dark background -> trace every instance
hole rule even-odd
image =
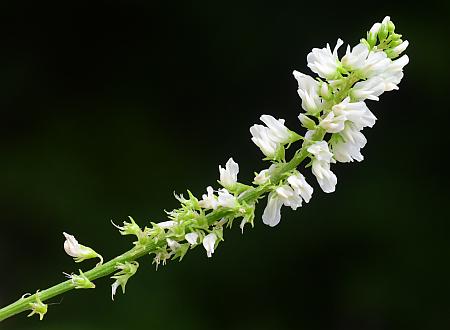
[[[374,129],[364,131],[369,142],[363,151],[365,162],[334,165],[339,181],[335,194],[323,194],[309,171],[307,177],[316,189],[311,202],[295,212],[285,207],[280,225],[272,229],[261,223],[262,204],[258,209],[255,228],[241,235],[238,226],[225,232],[225,241],[210,260],[201,247],[190,252],[182,263],[172,262],[156,272],[150,258],[142,259],[139,273],[129,281],[126,295],[118,294],[115,302],[110,301],[110,279],[99,279],[96,290],[74,291],[54,299],[44,321],[21,314],[1,324],[4,329],[314,329],[448,329],[450,325],[450,226],[448,222],[448,182],[446,158],[448,153],[448,7],[421,4],[365,3],[281,2],[276,5],[253,1],[238,2],[194,1],[127,1],[0,2],[0,151],[0,305],[5,305],[25,294],[64,280],[62,273],[93,267],[93,260],[76,266],[63,250],[63,230],[76,235],[80,241],[96,249],[109,259],[129,248],[131,243],[110,225],[110,218],[120,223],[130,214],[142,225],[164,219],[164,210],[178,206],[171,193],[190,189],[198,196],[219,177],[217,167],[231,156],[240,164],[242,182],[251,181],[253,172],[264,168],[259,150],[250,141],[249,127],[264,113],[287,119],[287,126],[296,129],[300,104],[291,70],[307,72],[306,55],[312,49],[341,39],[355,45],[371,25],[388,14],[410,42],[409,61],[400,90],[383,95],[381,101],[368,104],[379,119]]]

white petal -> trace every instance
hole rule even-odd
[[[337,183],[337,178],[335,174],[330,170],[330,164],[326,162],[314,159],[312,163],[312,171],[316,178],[322,190],[327,193],[335,192],[335,187]]]
[[[75,257],[80,257],[81,255],[81,250],[80,246],[78,242],[74,236],[66,233],[64,231],[63,235],[65,236],[66,240],[64,243],[64,249],[66,253],[70,256]]]
[[[214,252],[215,243],[217,239],[217,236],[213,233],[211,233],[204,237],[204,238],[202,243],[207,253],[208,258],[209,257],[212,257],[212,255]]]
[[[307,148],[307,151],[314,155],[317,160],[321,161],[330,162],[333,156],[329,149],[327,142],[323,141],[318,141],[320,142],[315,142],[314,144]]]
[[[190,244],[193,245],[197,244],[198,236],[199,236],[196,232],[192,232],[185,235],[185,237],[186,241]]]
[[[278,197],[277,193],[273,192],[271,192],[268,197],[268,200],[267,205],[263,213],[262,217],[263,223],[272,227],[276,226],[280,221],[281,217],[281,208],[283,204],[283,201]]]
[[[157,224],[160,228],[167,229],[174,227],[174,226],[178,223],[174,221],[167,221],[158,223]]]
[[[226,188],[230,188],[230,189],[236,184],[237,180],[237,176],[239,172],[239,166],[231,157],[227,162],[224,169],[220,166],[219,165],[220,179],[220,183]]]

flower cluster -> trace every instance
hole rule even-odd
[[[188,196],[175,195],[181,206],[167,213],[169,220],[157,223],[152,222],[150,227],[141,228],[132,218],[121,226],[114,225],[119,229],[121,235],[132,235],[136,237],[134,252],[154,254],[153,262],[157,265],[164,264],[170,259],[183,259],[188,250],[200,245],[204,247],[207,256],[211,258],[223,237],[223,227],[232,225],[235,219],[239,218],[242,232],[246,224],[253,224],[256,203],[267,193],[267,203],[262,216],[263,223],[272,227],[280,223],[282,206],[287,206],[295,210],[311,200],[313,188],[297,167],[306,159],[311,159],[305,168],[310,167],[321,189],[326,193],[334,192],[337,184],[337,178],[331,169],[331,164],[338,162],[344,163],[364,160],[361,150],[368,143],[362,132],[365,127],[372,128],[377,119],[364,102],[368,100],[378,101],[381,94],[388,91],[396,90],[403,77],[403,69],[409,60],[407,55],[399,56],[408,46],[408,42],[401,39],[401,35],[394,33],[395,27],[388,16],[382,22],[374,24],[367,34],[367,38],[354,47],[347,46],[344,56],[339,56],[339,49],[345,43],[339,38],[335,47],[314,48],[307,56],[307,65],[318,77],[313,77],[297,71],[292,72],[298,84],[298,93],[304,113],[300,113],[298,117],[301,124],[307,130],[303,136],[287,128],[284,119],[277,119],[269,115],[263,115],[259,118],[265,125],[255,124],[250,129],[251,139],[261,150],[270,166],[255,174],[252,186],[238,182],[239,165],[231,158],[226,162],[225,167],[219,166],[219,184],[223,187],[218,189],[208,186],[200,199],[187,190]],[[80,244],[73,236],[65,234],[64,250],[77,262],[94,257],[102,257],[93,250]],[[112,287],[112,298],[120,285],[124,292],[127,281],[138,269],[137,261],[116,264]],[[75,287],[93,287],[81,271],[79,275],[69,275]],[[285,155],[287,148],[299,139],[303,141],[292,159],[288,162]]]
[[[363,161],[364,157],[361,152],[367,141],[361,131],[367,127],[373,127],[376,118],[366,105],[365,100],[378,100],[382,93],[397,89],[403,75],[403,69],[409,60],[407,54],[395,60],[407,47],[409,42],[401,40],[401,35],[394,33],[395,26],[387,16],[381,23],[376,23],[367,34],[367,39],[362,39],[361,43],[352,48],[348,45],[345,54],[341,59],[337,51],[344,43],[340,38],[332,51],[328,43],[325,48],[314,48],[307,56],[308,67],[320,77],[315,78],[297,71],[292,72],[298,84],[298,94],[302,101],[301,106],[305,112],[299,115],[300,123],[307,129],[302,147],[306,149],[311,160],[312,171],[323,191],[327,193],[335,192],[337,177],[331,170],[331,164],[337,162]],[[294,210],[301,205],[302,198],[308,201],[292,183],[292,175],[271,187],[267,205],[263,215],[263,222],[271,226],[278,224],[280,220],[280,210],[282,205],[289,206]],[[274,165],[285,160],[273,157],[277,141],[288,142],[282,139],[276,140],[269,132],[275,130],[271,124],[264,134],[259,133],[264,127],[256,125],[251,128],[252,139],[265,155],[272,158],[275,163],[255,176],[254,184],[266,184]],[[298,181],[298,186],[310,196],[313,188],[307,184],[302,175],[298,173],[303,179]],[[277,122],[276,132],[288,132],[280,118]],[[275,122],[275,118],[265,115],[260,118],[267,124]],[[328,133],[330,138],[325,140]]]

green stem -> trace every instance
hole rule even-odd
[[[135,247],[132,249],[101,265],[97,266],[84,274],[90,281],[107,276],[117,271],[116,264],[128,262],[138,259],[151,253],[166,243],[162,241],[157,243],[151,242],[144,246]],[[31,309],[30,304],[36,302],[36,296],[37,294],[42,302],[76,288],[70,279],[63,282],[25,298],[22,298],[0,310],[0,322],[14,315]],[[298,167],[301,163],[309,154],[304,146],[300,151],[296,153],[292,159],[278,168],[275,172],[271,174],[270,182],[276,185],[283,179],[284,175]],[[240,202],[252,203],[269,190],[271,189],[266,186],[259,186],[248,190],[239,197]],[[213,224],[217,221],[233,213],[233,210],[223,209],[218,209],[206,215],[209,225]],[[323,130],[318,129],[312,140],[319,140],[323,138],[324,134]]]

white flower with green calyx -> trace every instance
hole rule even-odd
[[[139,263],[135,261],[130,261],[132,262],[118,263],[115,267],[118,271],[118,272],[110,278],[115,279],[115,282],[112,284],[111,297],[113,301],[116,293],[117,288],[120,286],[122,289],[122,293],[125,294],[125,291],[126,285],[129,279],[136,273],[139,266]]]
[[[407,40],[403,41],[399,40],[400,42],[398,45],[390,49],[387,49],[386,52],[387,56],[392,59],[397,57],[405,51],[409,45],[409,43]]]
[[[335,192],[335,187],[337,183],[337,178],[335,174],[330,170],[330,162],[335,161],[332,159],[333,155],[329,150],[328,144],[324,141],[320,141],[315,143],[309,147],[308,147],[307,151],[311,153],[314,157],[312,161],[312,171],[316,178],[322,190],[327,193]]]
[[[208,185],[207,190],[207,194],[203,194],[202,196],[202,200],[199,201],[200,208],[201,207],[205,209],[211,209],[216,210],[219,205],[217,198],[218,197],[214,195],[214,191],[212,187]]]
[[[369,54],[369,50],[367,46],[361,43],[351,49],[349,44],[347,47],[346,53],[342,59],[341,62],[344,68],[348,71],[353,71],[358,70],[364,67],[366,63],[367,57]]]
[[[278,193],[274,191],[273,191],[269,193],[268,198],[267,204],[262,216],[263,223],[271,227],[275,226],[280,222],[281,218],[281,208],[283,204],[283,200],[279,197]]]
[[[284,205],[290,207],[294,210],[298,209],[297,208],[302,206],[302,199],[301,197],[291,186],[287,185],[283,185],[281,186],[276,188],[276,190],[275,190],[277,194],[283,202]]]
[[[304,177],[298,171],[288,177],[287,182],[288,183],[275,188],[269,195],[267,204],[262,216],[263,223],[272,227],[276,226],[280,222],[281,216],[281,209],[283,205],[291,207],[294,210],[302,206],[302,200],[309,202],[312,195],[313,189],[306,181]]]
[[[211,257],[215,250],[217,240],[219,240],[215,232],[209,234],[204,237],[202,243],[207,253],[207,257]]]
[[[318,74],[319,76],[328,80],[331,80],[340,78],[340,70],[341,64],[339,60],[337,52],[340,47],[343,43],[342,39],[338,39],[335,47],[332,53],[329,44],[327,44],[326,48],[318,49],[320,48],[314,48],[307,56],[308,67],[314,72]]]
[[[295,192],[289,185],[283,185],[278,187],[273,191],[269,193],[268,200],[267,204],[262,216],[263,223],[271,227],[278,225],[281,219],[281,209],[283,205],[290,206],[294,210],[302,205],[302,200],[298,193]]]
[[[167,246],[168,246],[170,250],[169,255],[174,257],[172,258],[174,259],[179,258],[180,260],[181,261],[187,252],[189,248],[190,244],[181,244],[178,242],[170,238],[166,238]]]
[[[239,207],[239,203],[236,197],[230,193],[227,189],[223,188],[218,190],[218,195],[217,202],[218,200],[218,205],[225,208],[229,208],[234,209]]]
[[[368,108],[364,102],[350,102],[350,98],[346,97],[343,101],[338,104],[333,106],[332,110],[335,115],[339,117],[341,116],[347,120],[352,122],[359,130],[363,129],[365,127],[371,127],[375,124],[376,118],[373,114]],[[341,130],[330,132],[332,133],[336,133],[344,129],[342,125]]]
[[[379,96],[385,92],[385,80],[378,76],[376,76],[363,81],[357,82],[350,91],[350,96],[353,101],[363,101],[367,99],[377,101],[379,100]]]
[[[379,51],[374,52],[369,52],[367,59],[365,60],[364,65],[357,70],[358,75],[362,78],[370,78],[380,74],[386,70],[391,62],[391,61],[387,56],[385,52]]]
[[[181,247],[181,244],[174,240],[173,239],[167,238],[167,240],[166,238],[167,244],[171,251],[174,252]]]
[[[95,284],[91,282],[81,270],[79,270],[80,274],[78,275],[74,274],[70,274],[64,273],[68,279],[70,279],[75,289],[86,289],[95,288]]]
[[[231,157],[227,162],[224,169],[219,164],[219,169],[220,179],[218,182],[225,188],[229,191],[238,194],[242,192],[251,188],[251,186],[245,185],[241,183],[237,182],[237,176],[239,172],[239,166]]]
[[[335,174],[330,170],[330,163],[316,160],[313,160],[312,165],[312,171],[316,178],[322,190],[326,193],[331,193],[335,191],[335,187],[337,183],[337,178]]]
[[[101,255],[96,252],[92,249],[83,245],[79,244],[76,238],[72,235],[68,234],[64,232],[63,234],[66,239],[64,243],[64,250],[69,256],[73,257],[75,262],[81,262],[88,259],[95,258],[99,258],[100,260],[99,266],[103,263],[103,259]]]
[[[387,68],[380,76],[383,80],[385,84],[385,91],[399,90],[397,85],[401,82],[403,76],[403,69],[409,62],[409,58],[407,55],[403,55],[403,56],[391,62]]]
[[[296,171],[296,173],[289,176],[287,180],[287,181],[292,188],[295,192],[296,194],[300,195],[303,200],[307,203],[309,202],[312,196],[313,190],[313,188],[307,183],[305,178],[300,172]]]
[[[220,165],[219,167],[220,179],[219,183],[225,188],[231,190],[236,185],[237,181],[237,176],[239,172],[239,166],[231,157],[227,162],[224,169]]]
[[[186,241],[192,246],[194,246],[198,244],[199,234],[195,232],[192,232],[185,235],[185,237]]]
[[[345,125],[345,122],[347,119],[345,115],[338,115],[338,116],[332,111],[328,113],[328,115],[323,119],[322,119],[319,125],[321,127],[328,133],[337,133],[343,130]]]
[[[270,158],[275,158],[280,145],[270,139],[268,134],[269,130],[268,128],[262,125],[254,125],[250,128],[250,132],[252,135],[252,140],[261,150],[264,155]]]
[[[40,298],[39,295],[39,290],[38,290],[35,295],[35,302],[31,303],[29,303],[29,308],[31,309],[31,313],[26,316],[29,317],[36,314],[40,315],[39,316],[39,320],[43,321],[44,316],[47,312],[48,308],[48,305],[43,303]]]
[[[367,34],[367,42],[371,48],[372,49],[376,45],[378,41],[382,44],[384,43],[387,36],[388,36],[389,32],[393,32],[395,27],[394,24],[390,21],[390,17],[386,16],[381,23],[378,22],[373,25]]]
[[[329,162],[328,163],[332,162],[332,158],[333,154],[330,151],[328,145],[326,141],[318,141],[320,142],[316,142],[307,148],[307,151],[314,155],[315,159],[319,161]]]
[[[340,162],[352,162],[353,160],[360,161],[364,159],[363,155],[361,154],[361,150],[366,144],[367,140],[362,133],[358,130],[351,124],[347,124],[344,130],[338,134],[334,134],[330,141],[334,159]]]
[[[298,83],[298,94],[302,100],[302,108],[307,112],[314,115],[318,113],[322,110],[322,105],[323,101],[319,94],[321,84],[316,80],[309,76],[294,70],[293,74]]]
[[[255,173],[255,177],[253,183],[257,185],[261,185],[265,184],[269,181],[270,177],[270,176],[276,168],[277,166],[276,164],[272,164],[268,169],[265,169],[259,172],[260,173]]]
[[[268,126],[258,125],[253,125],[250,129],[252,136],[252,141],[260,148],[264,155],[270,159],[278,160],[284,158],[284,145],[293,143],[301,138],[298,134],[289,130],[284,124],[284,119],[276,119],[269,115],[263,115],[259,118]]]
[[[298,117],[303,127],[304,127],[310,130],[314,130],[316,128],[316,124],[315,121],[308,117],[308,116],[301,113]]]

